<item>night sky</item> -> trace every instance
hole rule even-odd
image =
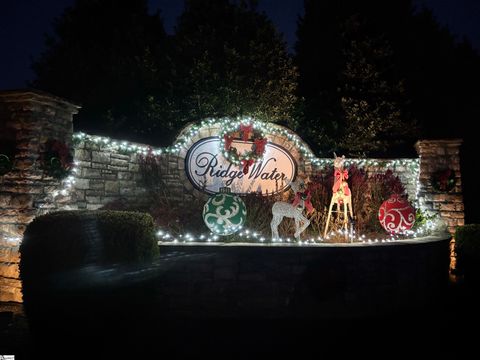
[[[0,90],[22,88],[26,86],[26,82],[33,79],[33,73],[30,68],[31,59],[36,57],[42,52],[44,44],[44,34],[52,32],[52,20],[61,15],[65,7],[73,4],[74,0],[2,0],[2,6],[0,10],[0,42],[1,46],[0,61]],[[459,38],[466,36],[472,43],[476,49],[480,49],[480,0],[417,0],[417,4],[423,4],[432,9],[441,24],[446,26]],[[260,0],[259,10],[265,11],[284,36],[291,51],[295,42],[295,34],[298,17],[303,13],[303,0]],[[166,31],[172,33],[177,17],[181,12],[183,7],[183,0],[149,0],[150,8],[152,12],[160,8]]]

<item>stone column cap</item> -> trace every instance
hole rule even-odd
[[[81,105],[72,102],[65,99],[37,89],[28,88],[26,89],[22,89],[6,90],[0,91],[0,102],[8,103],[23,102],[33,102],[57,107],[61,107],[66,108],[73,113],[77,113],[81,106]]]
[[[425,147],[436,147],[438,146],[443,147],[447,146],[454,147],[458,147],[463,143],[463,139],[457,138],[455,139],[430,139],[418,140],[415,144],[415,149],[418,151]]]

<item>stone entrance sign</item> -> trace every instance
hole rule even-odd
[[[249,167],[248,172],[244,173],[241,167],[231,163],[222,155],[219,137],[207,137],[198,141],[191,146],[185,158],[185,170],[188,178],[195,188],[207,193],[217,193],[221,187],[226,186],[230,187],[233,193],[244,194],[255,192],[264,195],[271,195],[285,191],[297,174],[297,165],[292,155],[283,147],[271,142],[267,143],[262,160],[255,163]],[[249,141],[233,140],[233,145],[241,152],[249,150],[253,144]]]

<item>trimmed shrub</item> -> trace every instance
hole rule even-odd
[[[37,217],[27,227],[20,248],[20,272],[25,310],[31,326],[43,323],[45,315],[52,317],[54,313],[57,319],[61,319],[60,306],[68,313],[76,307],[84,310],[88,307],[75,299],[95,298],[98,294],[113,290],[109,289],[78,287],[77,274],[90,266],[104,266],[103,269],[112,268],[112,264],[124,264],[131,266],[151,260],[158,255],[158,245],[155,237],[153,220],[150,215],[138,212],[116,211],[62,211]]]
[[[456,272],[460,275],[464,275],[466,279],[480,279],[480,224],[472,224],[470,225],[466,225],[456,228],[455,239],[456,265]]]
[[[30,270],[43,273],[75,268],[89,263],[102,264],[108,264],[120,262],[130,262],[150,260],[158,254],[158,248],[155,237],[153,220],[150,215],[144,213],[121,211],[62,211],[41,216],[34,219],[26,229],[20,248],[21,259],[20,268],[21,273]]]

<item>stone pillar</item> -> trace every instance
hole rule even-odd
[[[28,223],[41,212],[47,197],[54,189],[60,188],[60,181],[44,175],[38,164],[39,157],[47,140],[56,139],[71,145],[73,127],[72,116],[78,112],[79,106],[70,103],[60,98],[35,90],[0,91],[0,152],[4,151],[5,144],[12,144],[13,169],[0,177],[0,301],[21,301],[20,283],[18,279],[18,250],[19,242]]]
[[[464,225],[464,208],[461,183],[460,160],[460,147],[463,141],[459,139],[454,139],[450,140],[421,140],[417,142],[415,146],[420,158],[420,186],[418,196],[419,201],[431,212],[438,214],[445,223],[449,231],[452,235],[451,249],[452,259],[451,267],[455,268],[455,261],[453,249],[454,245],[454,235],[456,226],[460,226]],[[435,190],[432,185],[432,177],[436,172],[445,169],[452,169],[455,173],[455,178],[456,182],[454,188],[448,192],[440,192]]]

